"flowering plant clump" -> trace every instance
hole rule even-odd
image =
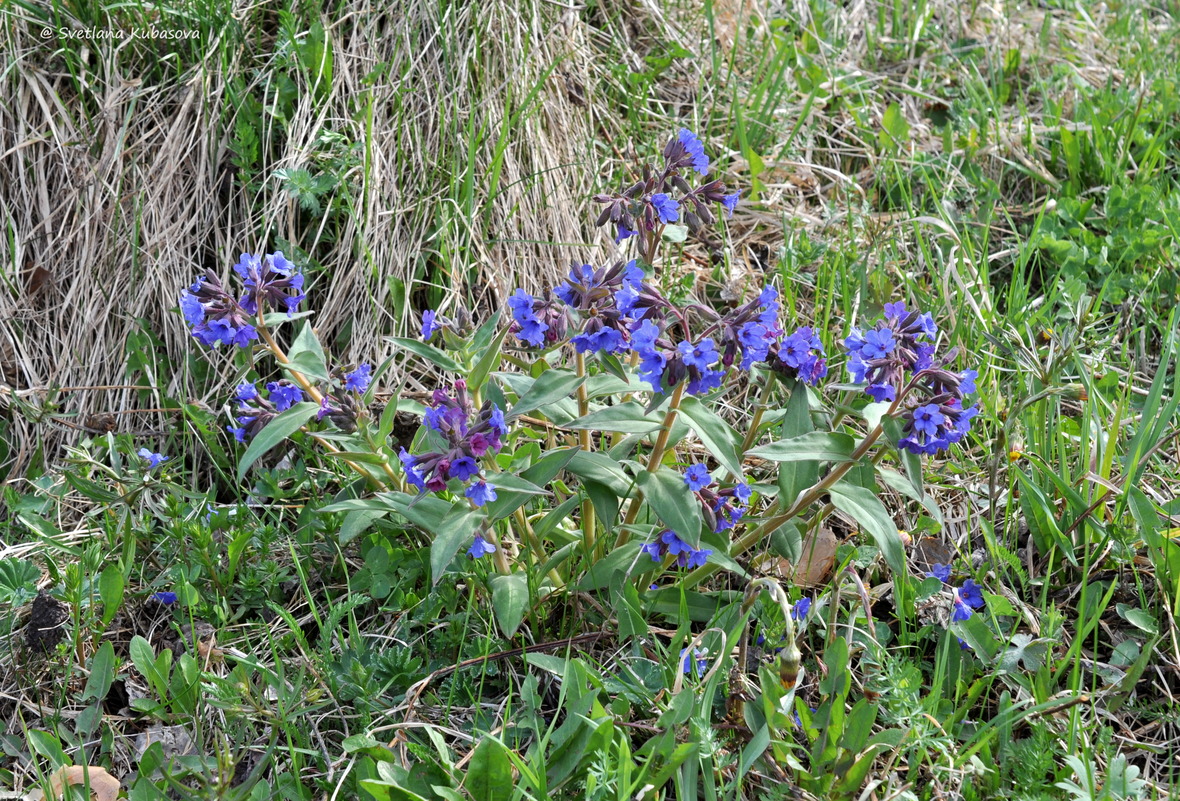
[[[817,530],[826,516],[839,513],[858,525],[880,558],[875,568],[909,580],[902,538],[878,495],[877,476],[897,484],[891,461],[913,468],[915,454],[933,456],[967,437],[978,409],[966,400],[975,391],[976,371],[957,369],[930,314],[889,302],[881,320],[843,336],[846,368],[872,402],[851,391],[834,404],[832,396],[848,387],[828,383],[830,343],[840,337],[835,324],[785,320],[783,289],[762,273],[749,277],[743,300],[719,305],[695,298],[677,303],[661,290],[660,274],[675,269],[677,248],[691,236],[722,232],[742,196],[709,176],[714,167],[701,139],[682,129],[667,141],[660,166],[642,165],[618,192],[596,195],[598,226],[607,226],[619,253],[603,265],[577,260],[553,288],[535,294],[517,288],[500,296],[507,308],[481,320],[465,309],[424,309],[413,338],[388,338],[393,349],[430,365],[417,378],[443,374],[423,403],[395,396],[378,416],[369,407],[389,363],[335,366],[307,322],[283,347],[277,329],[306,315],[303,275],[284,255],[242,256],[233,269],[242,286],[233,292],[214,274],[202,276],[180,295],[180,308],[197,342],[214,349],[225,343],[273,354],[277,375],[237,386],[228,430],[244,447],[240,477],[268,450],[298,432],[365,481],[372,492],[325,504],[323,513],[343,513],[351,537],[379,516],[429,537],[431,577],[472,569],[486,578],[499,626],[511,635],[534,606],[550,596],[610,589],[621,621],[637,595],[668,609],[723,569],[763,589],[749,567],[770,553],[797,563],[803,555],[801,532]],[[783,612],[788,635],[786,676],[799,674],[794,632],[805,630],[812,598],[805,597]],[[977,587],[970,582],[955,590],[956,617],[979,608]],[[394,437],[395,418],[408,412],[421,422],[412,437]],[[932,505],[917,477],[909,494]]]

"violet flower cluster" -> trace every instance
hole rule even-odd
[[[854,382],[868,384],[865,391],[878,402],[894,402],[904,393],[903,436],[897,445],[916,454],[932,455],[961,440],[970,431],[970,421],[979,412],[976,406],[964,407],[963,399],[975,391],[976,370],[956,372],[947,369],[957,353],[954,348],[943,358],[936,358],[934,341],[938,329],[929,313],[907,310],[904,302],[885,304],[885,317],[865,332],[855,327],[844,343],[849,352],[848,368]]]
[[[617,192],[595,195],[594,200],[604,207],[595,224],[600,227],[609,223],[614,227],[616,244],[643,232],[653,235],[665,225],[682,221],[695,233],[704,225],[712,225],[716,220],[712,207],[719,202],[731,217],[740,199],[740,192],[728,193],[721,180],[708,181],[694,188],[686,178],[694,172],[704,177],[710,172],[710,160],[701,141],[688,129],[681,129],[667,144],[663,151],[663,167],[658,172],[650,165],[644,165],[642,179]]]
[[[482,477],[478,459],[489,453],[494,454],[499,451],[508,432],[504,416],[500,409],[488,400],[476,413],[467,391],[466,382],[461,379],[454,382],[452,395],[441,389],[435,389],[431,407],[426,412],[423,423],[446,440],[446,447],[442,450],[413,456],[402,447],[399,456],[408,481],[422,493],[443,491],[451,478],[463,483],[469,483],[464,494],[478,507],[497,499],[496,488]]]
[[[237,426],[226,426],[227,430],[232,433],[238,442],[245,443],[259,433],[274,417],[305,399],[304,390],[287,380],[266,383],[267,397],[263,397],[254,383],[245,382],[236,387],[235,398],[238,402]]]
[[[685,471],[684,482],[700,501],[707,525],[712,531],[719,532],[732,529],[745,513],[747,504],[753,494],[748,484],[741,482],[732,487],[717,490],[711,489],[716,483],[704,465],[699,463],[691,466]]]
[[[660,563],[668,556],[675,556],[677,566],[691,569],[703,566],[706,562],[709,555],[714,552],[710,549],[696,549],[680,538],[673,530],[665,530],[653,541],[640,547],[640,551],[650,556],[653,562]]]
[[[236,299],[211,271],[200,277],[180,295],[180,308],[196,340],[212,348],[224,343],[244,347],[260,337],[254,322],[269,308],[284,310],[291,316],[306,296],[303,292],[304,275],[279,252],[267,255],[242,254],[234,269],[244,284],[244,293]]]

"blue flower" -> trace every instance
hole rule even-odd
[[[960,588],[958,593],[961,600],[969,606],[976,609],[980,608],[984,605],[984,601],[981,590],[977,584],[971,579],[967,579]]]
[[[240,401],[244,402],[258,398],[258,392],[257,388],[253,383],[243,382],[236,387],[236,398]]]
[[[949,583],[952,570],[951,566],[938,563],[932,565],[930,572],[925,573],[926,577],[931,577],[938,578],[944,584]]]
[[[269,399],[274,405],[276,410],[281,412],[304,400],[304,393],[301,388],[287,381],[283,380],[278,382],[271,382],[266,385],[269,395]]]
[[[744,482],[740,482],[734,486],[734,497],[743,503],[747,503],[752,496],[753,492],[749,485]]]
[[[691,465],[685,472],[684,480],[690,490],[695,492],[704,488],[712,483],[712,479],[706,466],[700,463]]]
[[[433,310],[424,310],[422,313],[422,321],[421,336],[424,341],[429,341],[433,336],[442,326],[436,324],[436,312]]]
[[[958,598],[957,593],[954,602],[954,610],[951,618],[952,622],[962,622],[970,619],[973,613],[971,608],[968,605]]]
[[[812,599],[808,597],[803,597],[793,605],[791,613],[792,618],[796,621],[801,621],[806,618],[812,605]]]
[[[703,143],[689,130],[682,128],[678,134],[678,139],[689,158],[692,167],[699,175],[706,175],[709,170],[709,157],[705,154]]]
[[[627,227],[628,226],[621,222],[616,225],[616,235],[614,239],[616,244],[620,244],[627,239],[635,236],[637,232]]]
[[[497,550],[496,546],[484,540],[481,536],[477,534],[472,545],[467,551],[467,555],[474,559],[478,559],[486,555],[492,554]]]
[[[572,337],[570,341],[574,344],[577,353],[594,352],[616,353],[624,348],[625,343],[621,332],[613,328],[603,327],[595,331],[585,331]]]
[[[968,369],[962,373],[962,379],[959,386],[959,390],[965,395],[973,394],[977,391],[975,381],[978,376],[977,370]]]
[[[177,593],[168,591],[154,593],[151,597],[160,603],[166,605],[171,605],[176,603],[178,599]]]
[[[731,218],[735,209],[739,202],[741,193],[740,190],[724,197],[722,201],[722,205],[726,209],[729,218]]]
[[[940,406],[933,404],[927,404],[913,410],[913,424],[914,430],[932,436],[936,436],[940,427],[944,424],[945,418],[939,410]]]
[[[679,216],[679,207],[676,201],[668,195],[664,193],[656,193],[651,196],[651,204],[662,223],[671,223],[676,222]]]
[[[707,671],[707,663],[704,658],[707,653],[704,649],[692,649],[691,654],[689,648],[681,649],[680,656],[682,673],[689,674],[695,671],[698,678],[704,675]]]
[[[651,557],[652,561],[657,563],[662,561],[662,550],[660,542],[656,541],[654,542],[647,543],[640,547],[640,551],[647,554]]]
[[[539,347],[545,343],[545,333],[550,327],[538,319],[534,311],[535,299],[529,294],[518,288],[508,299],[508,305],[512,310],[516,329],[515,333],[520,340],[535,347]]]
[[[153,469],[169,458],[157,453],[150,452],[147,448],[142,448],[136,453],[142,458],[149,462],[149,469]]]
[[[344,374],[345,382],[345,389],[361,394],[367,390],[370,384],[372,368],[370,364],[361,364],[354,371]]]
[[[493,485],[486,483],[486,481],[480,480],[467,488],[465,495],[468,498],[477,506],[483,506],[489,502],[497,500],[497,494]]]
[[[408,480],[411,484],[421,491],[425,491],[426,487],[424,477],[421,472],[417,467],[417,459],[404,448],[400,448],[399,457]]]
[[[713,553],[712,549],[696,549],[681,554],[677,559],[677,564],[681,567],[689,569],[693,569],[704,566],[707,561],[707,557]]]
[[[862,358],[869,359],[883,358],[893,351],[895,344],[893,332],[887,329],[873,329],[866,333],[860,350]]]
[[[479,474],[479,467],[475,460],[469,456],[462,456],[450,462],[449,477],[465,482],[473,476]]]

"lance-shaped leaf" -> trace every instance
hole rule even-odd
[[[242,481],[248,469],[264,454],[296,432],[314,416],[320,407],[316,403],[302,402],[295,405],[278,415],[272,420],[253,438],[238,464],[237,481]]]
[[[812,432],[800,436],[770,443],[751,450],[747,455],[775,462],[823,461],[843,462],[850,461],[855,442],[852,436],[838,432]]]

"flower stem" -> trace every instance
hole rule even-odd
[[[789,508],[774,515],[738,539],[730,546],[729,555],[735,557],[745,552],[810,506],[854,467],[867,453],[884,432],[882,426],[878,423],[856,447],[848,460],[834,466],[831,471],[810,488],[799,495]],[[687,589],[693,587],[720,570],[720,565],[709,563],[692,572],[682,580],[682,586]],[[899,403],[895,402],[887,414],[892,414]],[[779,509],[786,499],[780,498],[776,505]]]
[[[324,397],[308,380],[304,375],[290,366],[290,360],[274,339],[263,321],[263,314],[259,312],[256,328],[277,362],[284,367],[291,376],[312,399],[315,403],[322,403]],[[354,461],[343,459],[355,472],[364,477],[375,487],[383,489],[386,485],[367,469]],[[340,452],[332,443],[311,432],[312,436],[327,452],[334,453]],[[385,464],[386,472],[397,486],[397,478],[388,464]]]
[[[773,374],[767,373],[766,381],[758,397],[758,404],[739,452],[739,456],[743,458],[746,453],[757,439],[758,431],[772,391],[775,380]]]
[[[596,523],[594,507],[589,497],[585,497],[581,504],[581,519],[584,544],[587,550],[593,552],[596,547]],[[580,417],[585,418],[589,412],[588,392],[584,380],[577,388],[577,398]],[[579,445],[583,451],[590,452],[593,446],[590,429],[582,429],[578,431]],[[576,355],[576,372],[579,377],[585,379],[587,375],[585,355],[579,351]]]
[[[646,472],[654,473],[662,462],[683,395],[685,385],[682,381],[673,392],[669,406],[664,418],[661,429],[647,463]],[[624,545],[629,539],[630,535],[629,526],[633,524],[638,515],[643,498],[642,491],[636,487],[636,495],[632,500],[623,524],[623,529],[620,534],[615,546]]]

